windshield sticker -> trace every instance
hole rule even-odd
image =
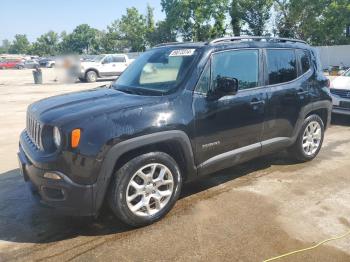
[[[192,56],[194,54],[195,50],[196,49],[180,49],[176,50],[173,50],[170,54],[169,56]]]

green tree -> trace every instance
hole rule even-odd
[[[149,41],[151,44],[151,46],[158,44],[170,42],[176,42],[176,39],[177,35],[175,31],[171,25],[169,25],[167,20],[163,21],[161,21],[157,22],[155,29],[153,33],[149,35]]]
[[[121,40],[123,40],[127,43],[126,48],[130,47],[130,51],[135,52],[144,51],[146,48],[147,21],[145,16],[139,13],[139,11],[134,7],[126,9],[126,14],[121,17],[120,21],[118,21],[116,26]]]
[[[15,39],[9,49],[9,53],[14,54],[27,54],[31,47],[26,35],[22,34],[16,34],[15,37]]]
[[[237,5],[235,2],[235,7],[237,10],[236,15],[241,18],[245,25],[249,28],[245,30],[242,30],[249,35],[261,36],[265,34],[266,25],[270,18],[271,14],[271,9],[273,4],[273,0],[238,0]],[[232,9],[231,12],[232,14]]]
[[[240,36],[241,32],[242,17],[242,13],[240,11],[238,3],[239,0],[232,0],[231,3],[230,7],[229,14],[231,18],[231,25],[233,33],[236,36]]]
[[[349,0],[275,0],[275,8],[278,14],[276,26],[279,35],[285,37],[291,37],[303,39],[308,41],[314,45],[330,45],[350,43],[350,39],[346,35],[345,30],[350,21],[350,4]]]
[[[225,15],[228,9],[228,0],[161,0],[162,8],[166,15],[167,22],[184,40],[191,41],[189,40],[198,41],[206,40],[210,38],[224,36],[226,27],[225,24]]]
[[[8,39],[4,39],[2,42],[2,45],[0,47],[0,54],[3,54],[8,53],[11,45],[10,41]]]
[[[103,31],[100,43],[101,48],[102,52],[107,53],[116,53],[123,52],[127,47],[128,43],[126,40],[122,39],[121,34],[119,30],[119,20],[117,20],[107,27],[107,31]]]
[[[37,55],[41,56],[45,56],[49,55],[52,56],[57,54],[58,52],[59,36],[56,32],[52,31],[50,31],[46,33],[37,38],[36,42],[34,42],[31,49],[31,53]]]
[[[101,35],[97,29],[92,28],[86,24],[81,24],[75,28],[71,34],[64,33],[62,36],[62,41],[60,44],[60,48],[61,52],[66,53],[89,54],[94,54],[99,52],[99,40]]]
[[[150,46],[152,46],[157,43],[154,42],[154,33],[156,28],[155,27],[154,12],[154,8],[153,8],[149,5],[147,5],[146,22],[147,26],[146,31],[146,36],[147,44]]]

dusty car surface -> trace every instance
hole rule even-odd
[[[330,124],[332,105],[328,80],[324,77],[316,52],[303,41],[290,39],[251,37],[217,39],[207,43],[185,43],[160,45],[146,52],[133,62],[113,84],[92,90],[52,97],[34,103],[28,107],[26,129],[21,133],[18,157],[20,168],[24,177],[41,203],[69,214],[89,216],[97,216],[104,201],[108,203],[117,218],[132,226],[143,226],[159,220],[169,212],[179,197],[183,183],[213,172],[268,154],[287,149],[294,159],[304,162],[314,159],[321,149],[325,130]]]

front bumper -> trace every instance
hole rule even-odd
[[[350,99],[343,98],[339,96],[332,94],[332,98],[333,106],[332,113],[337,114],[350,115]]]
[[[29,160],[20,144],[18,155],[19,167],[24,177],[24,179],[30,187],[35,199],[45,206],[56,209],[60,213],[67,215],[82,216],[92,216],[96,215],[93,203],[93,185],[81,185],[74,182],[65,175],[61,173],[57,173],[62,178],[59,180],[49,179],[44,177],[45,172],[55,172],[55,170],[45,170],[37,167]]]

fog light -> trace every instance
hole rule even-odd
[[[48,172],[44,174],[44,178],[56,180],[60,180],[62,179],[61,176],[60,176],[56,173],[50,172]]]

